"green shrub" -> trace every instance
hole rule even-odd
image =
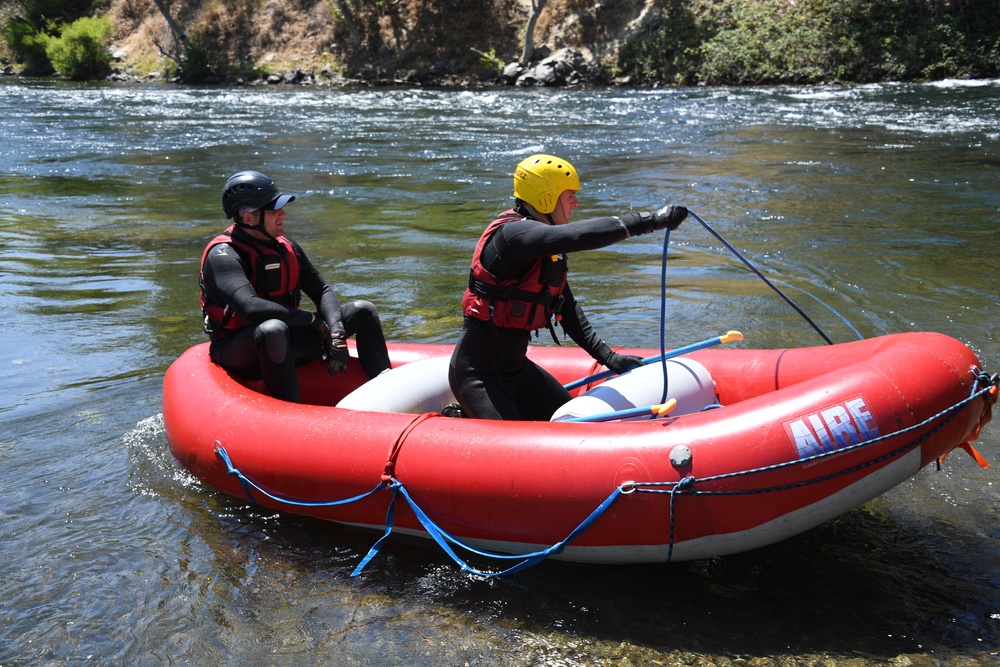
[[[830,59],[826,45],[828,31],[824,28],[826,21],[822,13],[814,12],[809,2],[790,5],[778,2],[742,3],[723,4],[720,12],[711,12],[707,15],[720,29],[702,44],[698,79],[707,83],[727,83],[750,84],[782,82],[789,83],[810,83],[824,79]]]
[[[197,32],[184,42],[183,56],[180,62],[179,75],[182,80],[188,83],[204,83],[224,78],[226,70],[225,58],[218,53],[211,40],[205,35]]]
[[[837,80],[857,82],[934,79],[959,76],[996,76],[1000,71],[1000,13],[980,2],[941,3],[936,0],[687,0],[664,0],[659,13],[643,32],[624,41],[619,51],[618,72],[638,76],[643,80],[679,84],[737,84],[808,83]]]
[[[51,72],[51,65],[46,54],[46,45],[49,38],[45,32],[39,30],[29,21],[21,17],[10,17],[2,29],[2,37],[8,49],[18,61],[26,65],[25,74],[47,74]]]
[[[75,80],[91,80],[104,78],[110,70],[111,57],[108,47],[108,38],[112,31],[110,19],[103,17],[83,17],[66,26],[59,37],[51,37],[47,40],[45,51],[54,68],[62,75]]]
[[[681,0],[671,0],[664,8],[662,13],[654,17],[643,32],[623,41],[619,51],[617,70],[619,74],[635,76],[642,80],[654,80],[681,85],[689,85],[697,82],[693,77],[697,62],[697,47],[704,38],[703,25],[697,20],[689,4]]]
[[[479,61],[481,65],[493,72],[499,74],[503,72],[505,64],[501,58],[497,55],[496,50],[491,48],[488,52],[479,52],[480,56]]]

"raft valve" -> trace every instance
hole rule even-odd
[[[669,457],[671,464],[677,469],[690,465],[692,460],[692,453],[689,447],[683,445],[679,445],[674,447],[670,450]]]

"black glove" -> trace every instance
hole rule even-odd
[[[626,237],[648,234],[661,229],[668,228],[672,230],[676,229],[689,213],[685,207],[667,205],[654,212],[633,213],[616,219],[626,230]]]
[[[346,341],[346,336],[340,332],[331,332],[329,336],[325,339],[324,354],[324,359],[327,363],[328,367],[328,372],[332,375],[346,372],[348,364],[350,358]]]
[[[620,375],[643,365],[643,361],[641,357],[616,353],[612,353],[610,357],[603,364],[609,369]]]
[[[668,205],[659,209],[652,214],[653,228],[656,230],[667,228],[674,231],[688,215],[687,207]]]
[[[329,373],[333,375],[346,372],[349,359],[349,355],[345,333],[331,331],[327,323],[321,317],[316,316],[311,326],[316,330],[320,340],[322,352],[322,360],[327,363]]]

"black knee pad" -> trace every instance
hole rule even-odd
[[[288,355],[290,348],[290,335],[288,325],[281,320],[273,319],[264,322],[257,327],[254,334],[254,339],[261,354],[266,355],[267,359],[274,363],[282,363]]]

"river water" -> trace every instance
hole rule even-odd
[[[219,208],[222,183],[237,169],[261,169],[296,197],[285,224],[343,298],[376,301],[391,340],[454,342],[471,249],[483,226],[510,203],[512,166],[532,152],[551,152],[573,161],[585,182],[577,218],[684,203],[796,302],[834,342],[904,331],[935,330],[967,342],[990,372],[999,372],[1000,80],[909,85],[584,91],[211,88],[68,83],[6,78],[0,88],[0,308],[4,320],[0,370],[0,665],[805,665],[982,666],[1000,664],[1000,476],[959,452],[867,505],[803,535],[750,553],[690,563],[615,568],[548,562],[506,579],[484,581],[463,573],[433,544],[395,536],[359,578],[348,576],[377,535],[265,511],[206,489],[171,460],[163,432],[160,406],[162,373],[183,349],[202,341],[197,303],[198,259],[206,241],[225,225]],[[738,329],[749,348],[823,344],[818,333],[693,219],[671,235],[665,270],[668,347]],[[657,234],[571,257],[571,281],[595,327],[611,345],[658,347],[663,236]],[[1000,463],[1000,423],[993,423],[976,444],[986,458]]]

